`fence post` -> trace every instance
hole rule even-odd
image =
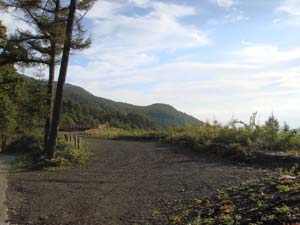
[[[76,135],[75,137],[75,148],[77,148],[78,141],[78,137]]]
[[[67,143],[68,141],[68,135],[66,134],[64,134],[64,138]]]
[[[80,145],[81,139],[80,137],[77,137],[77,149],[80,149]]]
[[[73,139],[73,144],[76,148],[76,136],[74,134]]]

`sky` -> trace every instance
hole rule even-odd
[[[293,127],[300,127],[300,0],[134,0],[98,0],[92,10],[86,15],[84,23],[93,41],[92,47],[81,52],[73,52],[68,72],[67,82],[84,88],[97,96],[138,105],[149,105],[155,103],[165,103],[194,116],[203,121],[216,119],[224,124],[233,118],[248,121],[253,112],[257,112],[260,123],[273,113],[281,122],[285,121]],[[24,29],[28,26],[11,14],[1,13],[0,18],[11,33],[18,26]]]

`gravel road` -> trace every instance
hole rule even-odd
[[[54,225],[58,224],[87,225],[102,225],[146,224],[154,211],[163,210],[163,204],[172,204],[178,200],[194,199],[210,196],[223,187],[240,184],[244,180],[265,176],[266,171],[250,168],[236,166],[208,156],[190,151],[186,149],[178,148],[154,142],[143,142],[112,140],[83,139],[93,153],[93,157],[86,167],[56,173],[35,171],[18,173],[12,173],[9,178],[9,188],[7,193],[10,219],[12,224]]]

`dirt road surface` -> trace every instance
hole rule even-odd
[[[12,224],[37,224],[52,225],[56,224],[93,225],[146,224],[154,211],[163,210],[164,204],[172,204],[174,201],[206,197],[216,193],[217,189],[228,186],[240,184],[244,180],[263,177],[266,171],[232,165],[202,154],[196,153],[186,149],[182,149],[154,142],[144,142],[86,139],[84,140],[94,154],[92,160],[83,168],[55,173],[34,171],[10,174],[8,196],[9,216]]]
[[[15,157],[11,156],[0,154],[0,224],[3,225],[7,224],[6,222],[8,218],[7,213],[7,208],[5,204],[6,198],[7,181],[7,177],[10,167],[11,164]]]

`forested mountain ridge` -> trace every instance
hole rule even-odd
[[[179,126],[192,125],[202,123],[199,120],[185,113],[179,111],[170,105],[164,104],[154,104],[147,106],[137,106],[132,104],[117,102],[107,99],[95,96],[83,88],[75,85],[65,84],[64,97],[62,121],[61,122],[66,125],[83,124],[91,124],[104,123],[108,122],[112,127],[130,128],[153,129],[160,128],[164,129],[173,126]],[[27,81],[28,85],[35,83],[42,83],[41,87],[46,87],[46,83],[36,79],[21,75]]]
[[[167,128],[173,126],[180,126],[191,125],[201,123],[199,120],[185,113],[181,112],[177,110],[173,107],[169,105],[165,104],[154,104],[147,106],[138,106],[126,103],[118,102],[103,98],[94,96],[83,88],[69,84],[66,84],[65,89],[64,97],[66,101],[70,100],[70,101],[78,103],[83,105],[92,106],[100,110],[111,113],[117,113],[126,114],[130,113],[142,115],[147,117],[151,122],[155,123],[158,127],[163,128]]]

